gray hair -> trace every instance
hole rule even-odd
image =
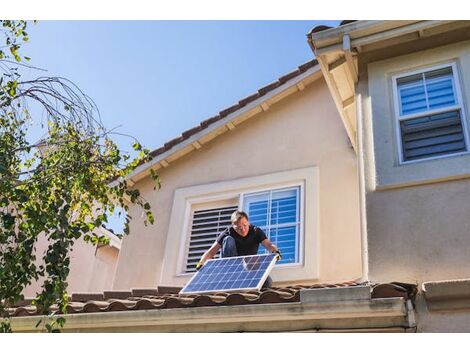
[[[237,223],[243,216],[246,220],[249,220],[248,214],[246,212],[237,210],[238,211],[234,211],[231,216],[231,223],[233,224]]]

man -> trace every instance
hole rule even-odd
[[[263,231],[258,227],[250,225],[248,215],[242,211],[235,211],[231,216],[231,220],[232,226],[223,231],[218,237],[211,247],[204,253],[196,267],[198,271],[205,262],[210,259],[221,249],[221,258],[230,257],[252,255],[257,255],[260,242],[269,252],[277,253],[280,260],[281,254],[277,247],[268,239]],[[272,286],[272,279],[268,276],[263,286],[265,288]]]

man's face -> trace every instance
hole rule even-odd
[[[249,222],[246,218],[242,217],[237,221],[237,222],[233,224],[233,227],[236,232],[241,236],[243,237],[247,236],[247,235],[249,231]]]

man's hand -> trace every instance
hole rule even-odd
[[[199,261],[196,266],[196,270],[199,271],[202,267],[204,264],[202,261]]]
[[[281,260],[282,258],[282,256],[280,251],[279,249],[274,252],[275,253],[277,254],[277,261]]]

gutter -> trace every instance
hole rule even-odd
[[[315,47],[315,52],[319,55],[327,53],[342,51],[342,38],[344,34],[348,34],[351,38],[351,46],[360,52],[363,46],[386,40],[395,37],[415,32],[420,36],[424,36],[424,30],[450,23],[455,21],[448,20],[446,21],[438,20],[410,21],[406,20],[394,21],[360,21],[319,32],[313,33],[308,33],[308,37],[309,43]]]

